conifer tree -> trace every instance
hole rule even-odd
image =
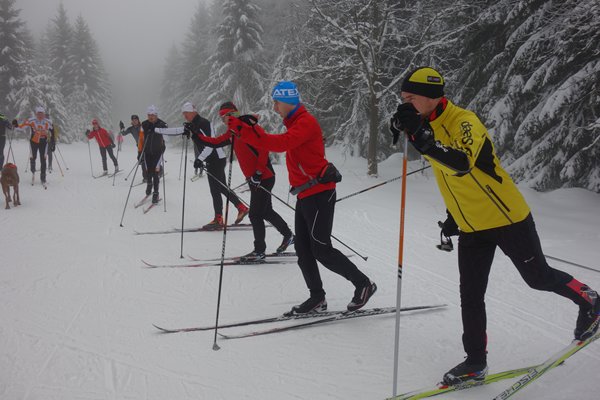
[[[75,122],[73,129],[78,132],[84,131],[93,117],[100,120],[102,125],[109,126],[110,95],[108,85],[96,43],[91,34],[87,24],[81,15],[77,17],[74,27],[74,34],[69,53],[70,83],[71,87],[68,105],[69,112],[75,112],[77,116],[71,116]]]
[[[69,65],[69,53],[71,46],[71,41],[73,37],[73,28],[68,18],[66,10],[61,2],[55,18],[51,19],[47,32],[47,46],[49,54],[49,63],[55,74],[64,97],[68,97],[71,93],[73,86],[70,79],[71,69]]]
[[[266,68],[261,59],[261,53],[263,49],[261,36],[263,31],[258,18],[259,12],[258,7],[249,0],[227,0],[222,3],[222,20],[217,29],[217,41],[214,55],[209,60],[211,68],[206,90],[210,95],[202,108],[211,115],[216,115],[216,111],[221,103],[227,101],[233,101],[242,110],[249,109],[257,103],[264,91],[264,78],[266,74]]]
[[[23,36],[26,35],[24,22],[19,18],[20,10],[15,8],[15,0],[0,0],[0,106],[0,112],[9,115],[16,115],[19,111],[14,104],[15,98],[15,85],[22,77],[24,73],[23,68],[27,61],[27,48]]]

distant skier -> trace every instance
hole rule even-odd
[[[552,292],[570,299],[580,307],[574,333],[575,339],[582,340],[591,336],[597,331],[600,314],[600,303],[597,292],[568,274],[550,267],[546,261],[529,207],[511,178],[501,166],[490,137],[485,127],[474,113],[456,106],[444,96],[444,80],[438,71],[425,66],[412,72],[404,79],[401,89],[402,102],[390,122],[394,144],[402,133],[406,134],[412,146],[430,162],[449,213],[448,220],[442,224],[443,233],[448,236],[456,233],[455,223],[460,228],[458,254],[463,331],[463,344],[467,359],[450,370],[443,377],[444,383],[452,385],[471,380],[483,380],[487,373],[487,347],[485,294],[495,250],[498,246],[511,260],[527,284],[534,289]]]
[[[58,129],[55,123],[50,117],[48,113],[45,113],[46,117],[50,122],[51,126],[49,130],[49,137],[50,139],[47,153],[48,159],[48,163],[47,167],[49,172],[52,172],[53,168],[53,154],[56,149],[56,144],[58,133]]]
[[[352,282],[355,288],[354,295],[347,307],[350,312],[364,307],[378,287],[341,252],[331,245],[331,235],[336,199],[336,182],[340,181],[339,174],[333,165],[326,160],[322,131],[316,118],[309,113],[300,101],[298,89],[293,82],[281,81],[274,87],[272,94],[274,109],[282,118],[287,131],[281,134],[267,134],[252,116],[228,117],[228,128],[245,142],[257,148],[278,152],[286,152],[286,161],[292,193],[298,195],[295,214],[295,247],[298,258],[298,263],[310,293],[309,299],[302,303],[293,307],[291,312],[300,314],[327,310],[327,304],[317,261],[330,270]]]
[[[0,113],[0,167],[1,169],[4,165],[4,161],[5,159],[4,155],[4,151],[6,140],[6,129],[12,129],[12,125],[9,121],[4,115]]]
[[[13,120],[13,126],[16,128],[22,128],[26,126],[31,128],[30,146],[31,150],[30,162],[31,164],[31,172],[35,174],[36,168],[36,161],[37,155],[39,152],[40,160],[40,177],[42,184],[46,184],[46,156],[48,148],[48,143],[51,137],[52,124],[45,116],[45,111],[43,107],[39,106],[35,108],[35,117],[31,118],[19,125],[17,119]]]
[[[294,241],[294,237],[289,227],[280,215],[273,210],[271,197],[269,193],[275,184],[275,173],[271,164],[268,150],[257,148],[241,141],[234,141],[233,151],[234,150],[240,167],[250,186],[250,206],[249,217],[252,224],[254,236],[254,250],[241,258],[246,262],[258,262],[264,259],[266,247],[265,238],[265,221],[271,223],[283,237],[283,241],[276,251],[278,253],[284,252]],[[231,133],[228,129],[226,133],[214,138],[202,135],[195,136],[208,147],[219,147],[231,145]],[[231,102],[225,102],[220,107],[219,113],[226,127],[229,116],[237,117],[241,116],[236,106]]]
[[[152,192],[152,203],[155,204],[159,202],[159,194],[160,172],[163,159],[163,154],[166,148],[164,140],[162,135],[155,132],[155,128],[167,128],[167,124],[158,117],[158,110],[153,104],[147,108],[147,120],[143,121],[139,132],[138,149],[138,153],[140,154],[147,171],[147,180],[146,195],[149,196]]]
[[[139,135],[141,128],[141,123],[138,115],[135,114],[131,116],[131,126],[127,128],[127,129],[123,131],[123,136],[130,135],[134,138],[136,145],[138,148],[137,158],[140,163],[142,170],[143,182],[146,183],[147,181],[147,171],[145,162],[141,159],[142,153],[139,149]]]
[[[93,118],[92,123],[92,131],[86,134],[88,140],[95,138],[98,144],[102,160],[103,170],[103,175],[108,175],[107,158],[107,152],[114,165],[115,171],[115,175],[118,171],[118,163],[113,153],[113,149],[116,147],[110,135],[104,128],[100,127],[98,120]]]
[[[222,196],[228,196],[229,200],[236,206],[238,213],[234,223],[237,224],[241,222],[245,216],[249,213],[249,209],[244,205],[234,193],[228,193],[228,190],[222,185],[226,184],[225,173],[226,159],[224,151],[220,148],[214,149],[205,145],[199,138],[199,136],[213,137],[211,125],[209,121],[199,115],[194,105],[188,102],[183,105],[182,112],[184,117],[187,122],[187,128],[191,133],[191,137],[200,152],[194,163],[194,168],[201,169],[207,168],[208,182],[213,202],[213,207],[215,215],[214,219],[204,226],[205,229],[220,229],[224,226],[223,217],[223,205]]]

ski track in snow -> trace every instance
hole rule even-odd
[[[393,314],[364,318],[272,335],[227,341],[219,339],[220,351],[212,351],[214,331],[166,335],[158,333],[151,324],[176,327],[214,325],[220,268],[143,269],[140,259],[158,263],[179,263],[181,235],[133,235],[133,231],[168,229],[181,224],[182,180],[178,180],[180,145],[168,145],[166,170],[167,212],[143,214],[132,206],[144,195],[144,186],[133,187],[121,228],[119,224],[133,175],[124,182],[125,174],[117,175],[114,188],[111,179],[91,179],[87,147],[80,143],[60,147],[70,167],[63,178],[58,171],[48,174],[49,188],[28,185],[31,174],[20,173],[22,206],[0,211],[3,250],[0,271],[0,311],[4,324],[0,328],[0,399],[261,399],[382,399],[391,395],[395,321]],[[445,210],[432,176],[420,173],[409,177],[405,232],[402,306],[447,303],[447,309],[403,314],[400,320],[399,391],[404,392],[435,383],[447,369],[463,360],[456,255],[434,249],[440,237],[436,221],[445,217]],[[540,362],[570,341],[578,309],[558,296],[528,289],[508,259],[498,250],[492,269],[487,297],[490,370],[496,371]],[[399,180],[337,203],[333,234],[369,259],[351,258],[380,288],[368,306],[394,306],[396,295],[400,184]],[[600,232],[600,196],[577,188],[541,194],[525,188],[546,254],[598,268]],[[296,264],[228,266],[223,269],[220,323],[278,315],[305,299],[308,294]],[[520,399],[596,399],[600,346],[594,344],[525,390]],[[343,158],[335,149],[328,149],[328,155],[345,176],[338,188],[338,198],[400,174],[401,163],[397,155],[380,164],[380,179],[365,178],[365,160]],[[212,205],[206,180],[187,182],[186,227],[202,226],[212,218]],[[185,233],[184,254],[213,259],[221,254],[222,232]],[[353,286],[338,276],[321,267],[330,310],[343,308],[352,296]],[[252,231],[230,231],[227,235],[226,257],[244,254],[252,250]],[[504,382],[436,398],[471,399],[492,398],[511,383]],[[565,271],[599,289],[600,274],[551,261],[551,265]],[[274,193],[287,200],[287,175],[283,165],[276,165],[277,179]],[[118,159],[127,174],[135,161],[136,150],[126,145]],[[274,198],[274,207],[292,226],[294,213]],[[267,231],[268,252],[280,244],[281,236],[273,229]],[[27,141],[14,141],[15,156],[27,159]],[[234,166],[233,184],[243,181],[238,166]],[[93,167],[100,170],[99,154],[92,149]],[[250,325],[229,331],[244,332],[256,329]],[[421,168],[421,161],[410,163],[409,170]],[[335,241],[334,246],[347,254],[351,252]]]

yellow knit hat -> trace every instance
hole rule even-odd
[[[405,78],[401,87],[401,91],[420,95],[431,98],[438,98],[444,96],[444,80],[440,73],[431,67],[420,67],[412,72]]]

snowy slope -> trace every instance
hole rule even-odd
[[[151,323],[172,327],[210,325],[215,321],[219,268],[177,269],[144,269],[140,261],[180,263],[180,235],[133,235],[133,231],[156,230],[180,226],[183,180],[178,180],[181,150],[171,145],[167,154],[166,213],[162,204],[145,215],[132,204],[143,196],[143,185],[133,189],[121,228],[119,224],[130,184],[123,179],[135,160],[135,150],[129,140],[119,157],[125,172],[117,176],[114,188],[109,178],[92,179],[86,143],[60,146],[70,169],[61,177],[56,164],[47,189],[28,185],[30,175],[24,172],[28,150],[24,141],[14,144],[21,180],[22,207],[0,211],[1,238],[0,279],[0,399],[177,399],[383,399],[392,393],[394,315],[365,318],[273,335],[235,340],[219,340],[221,351],[212,351],[214,331],[168,335],[158,334]],[[418,173],[409,178],[402,306],[447,303],[448,309],[402,315],[399,386],[401,393],[437,382],[445,371],[463,359],[456,254],[435,250],[439,235],[436,221],[444,217],[444,208],[432,177]],[[489,361],[492,371],[539,363],[571,340],[577,309],[573,304],[557,296],[528,289],[506,257],[498,251],[488,288]],[[369,257],[368,262],[352,258],[380,287],[369,306],[395,305],[400,185],[398,181],[338,203],[333,234]],[[541,193],[522,189],[532,207],[546,254],[599,268],[600,195],[577,189]],[[296,264],[228,267],[224,270],[220,322],[279,315],[308,296]],[[519,399],[597,399],[600,346],[596,343],[522,392]],[[327,153],[344,175],[338,198],[400,174],[400,158],[394,157],[380,165],[380,179],[365,178],[365,160],[343,158],[331,148]],[[205,177],[196,182],[187,181],[186,226],[195,227],[212,219],[212,205]],[[183,254],[202,258],[220,257],[222,233],[186,233]],[[352,296],[353,287],[340,277],[321,269],[330,309],[344,308]],[[238,255],[252,250],[252,234],[247,231],[227,233],[227,255]],[[449,399],[490,399],[511,383],[505,382],[441,397]],[[600,288],[600,273],[552,263],[594,287]],[[277,195],[287,199],[285,167],[278,165]],[[282,238],[272,229],[268,229],[268,248],[273,251]],[[101,167],[96,143],[92,142],[93,169],[97,174]],[[275,208],[291,223],[292,212],[275,201]],[[234,165],[233,186],[243,182],[238,166]],[[414,162],[409,169],[420,168],[421,162]],[[253,330],[249,326],[231,332]]]

